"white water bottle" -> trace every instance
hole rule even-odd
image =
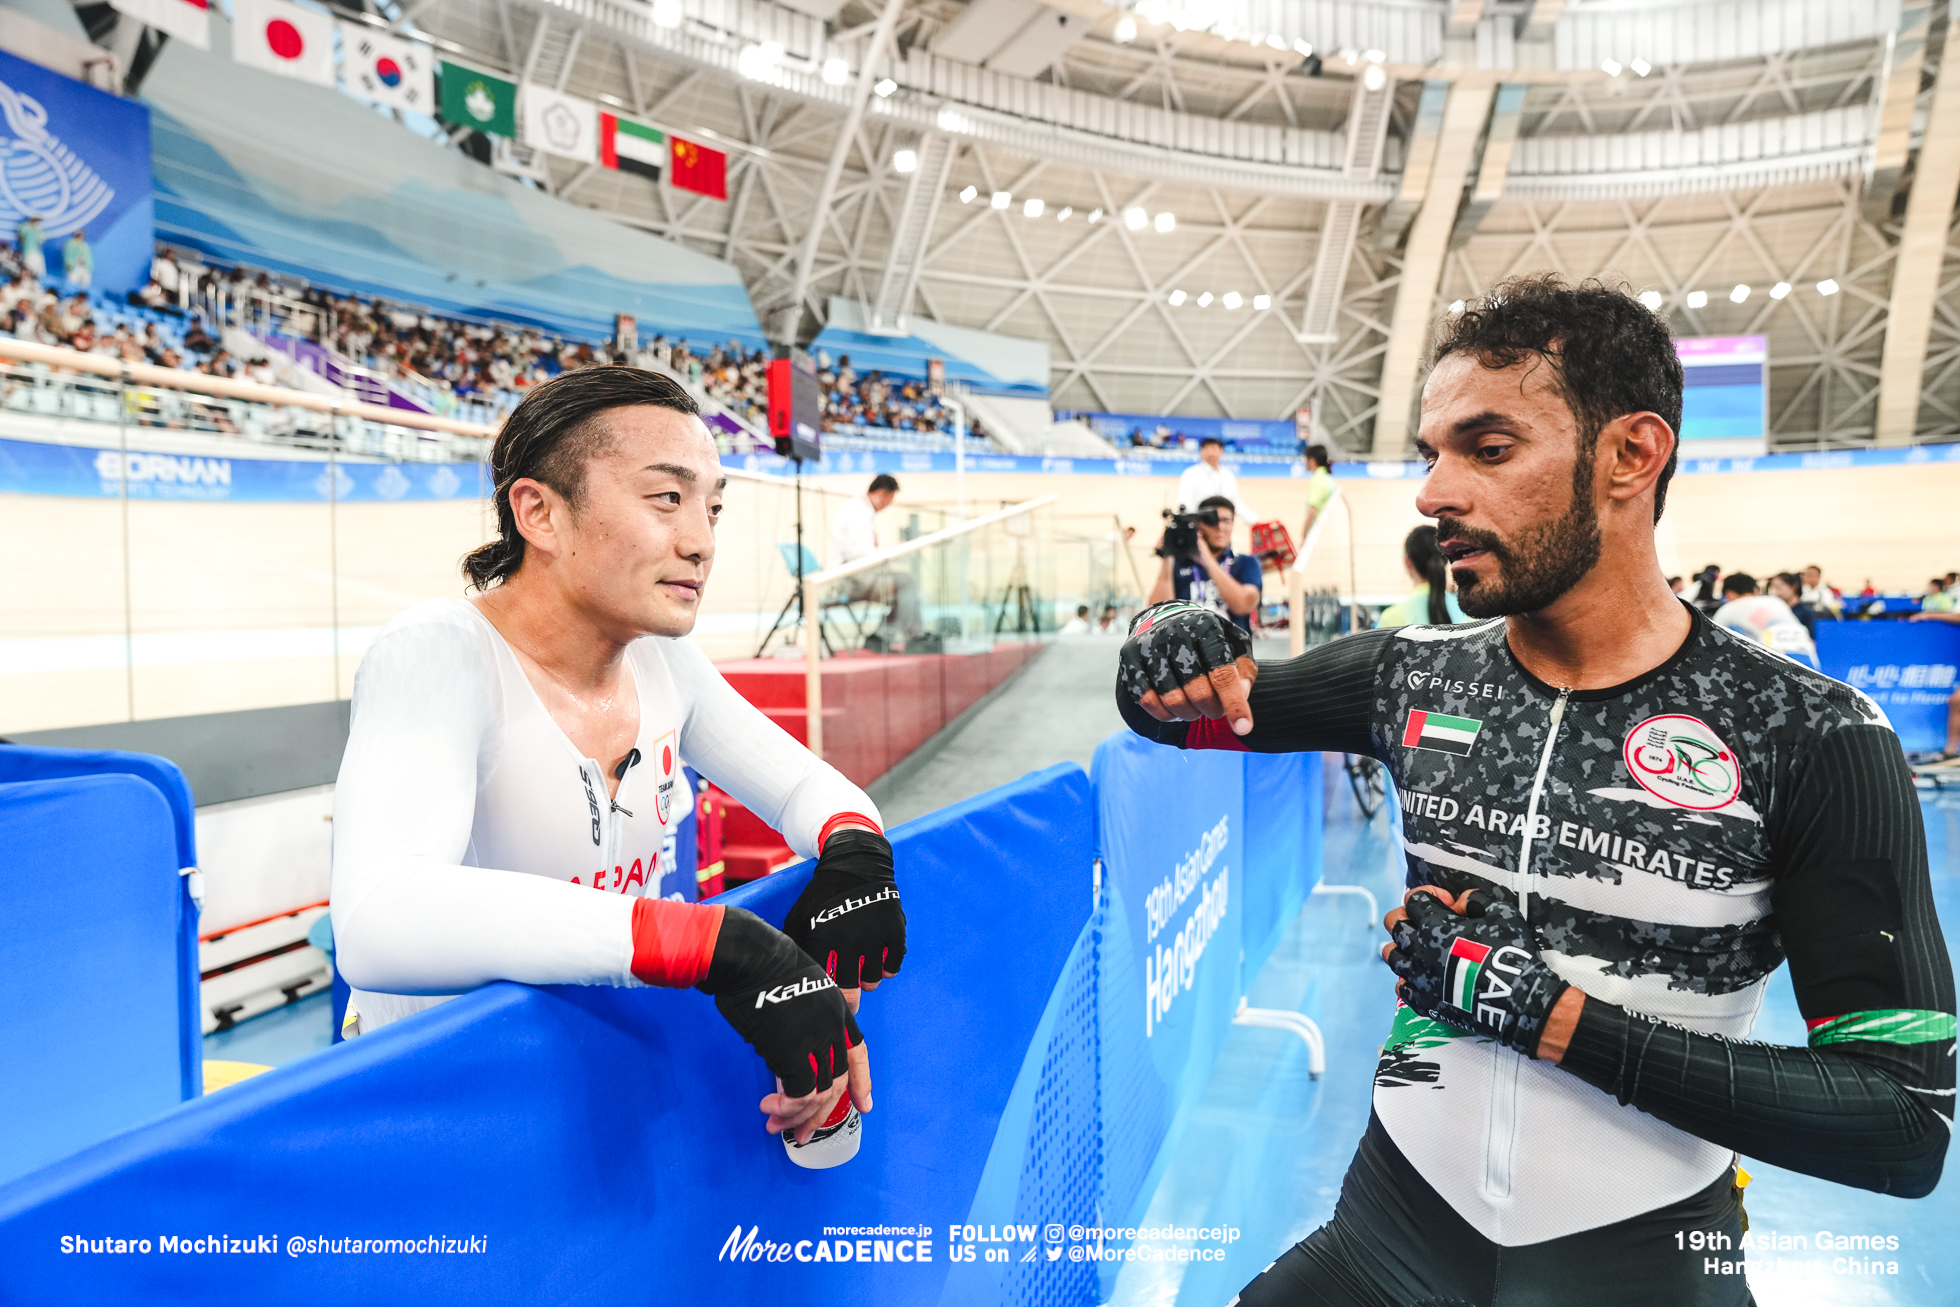
[[[857,1155],[862,1135],[862,1120],[853,1103],[848,1089],[840,1097],[836,1106],[806,1143],[797,1143],[794,1130],[785,1130],[781,1136],[790,1159],[794,1164],[809,1169],[828,1169],[844,1164]]]

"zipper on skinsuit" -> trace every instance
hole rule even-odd
[[[1492,1042],[1493,1074],[1487,1122],[1485,1192],[1489,1198],[1506,1199],[1511,1195],[1518,1111],[1517,1087],[1524,1059],[1503,1045]],[[1519,909],[1528,924],[1530,911],[1531,859],[1540,801],[1571,688],[1562,687],[1550,711],[1548,732],[1529,795],[1519,854]]]

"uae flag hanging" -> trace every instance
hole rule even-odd
[[[676,188],[700,194],[719,201],[726,201],[726,154],[676,136],[672,143],[671,184]]]
[[[635,174],[658,182],[667,160],[666,136],[658,130],[603,111],[600,115],[600,161],[606,168]]]

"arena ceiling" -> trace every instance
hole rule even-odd
[[[1055,407],[1274,418],[1311,405],[1321,431],[1348,451],[1401,452],[1425,322],[1506,275],[1549,268],[1574,276],[1616,273],[1659,295],[1681,334],[1765,333],[1771,339],[1771,438],[1783,447],[1870,441],[1881,428],[1881,383],[1889,325],[1925,319],[1925,381],[1916,400],[1895,384],[1890,438],[1960,434],[1960,299],[1954,295],[1947,151],[1929,172],[1949,196],[1905,238],[1947,30],[1945,5],[1913,0],[1448,0],[1146,0],[1132,9],[1083,0],[554,0],[401,0],[381,13],[457,57],[580,94],[729,151],[727,203],[516,147],[498,161],[563,198],[735,262],[771,329],[809,340],[839,296],[895,328],[913,315],[1047,341]],[[1921,303],[1895,304],[1901,243],[1910,250]]]

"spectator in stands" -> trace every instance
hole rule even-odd
[[[92,250],[85,239],[85,232],[77,227],[63,247],[64,280],[78,292],[86,292],[92,284],[93,260]]]
[[[1336,490],[1331,474],[1331,459],[1325,444],[1309,445],[1306,454],[1306,462],[1309,473],[1307,495],[1307,511],[1300,539],[1300,550],[1306,550],[1312,532]]]
[[[1217,524],[1201,523],[1197,526],[1198,546],[1194,557],[1171,558],[1160,539],[1158,552],[1162,560],[1161,571],[1146,601],[1146,606],[1177,598],[1198,603],[1228,617],[1248,633],[1251,629],[1251,616],[1257,609],[1262,596],[1262,569],[1257,557],[1235,553],[1230,546],[1235,519],[1232,501],[1224,496],[1212,496],[1199,503],[1198,510],[1217,509]]]
[[[1668,584],[1671,591],[1677,596],[1681,596],[1686,588],[1686,581],[1681,576],[1668,577]]]
[[[1813,607],[1802,599],[1802,578],[1799,574],[1786,572],[1777,574],[1770,579],[1768,589],[1770,596],[1784,602],[1814,641],[1818,617]]]
[[[1232,503],[1235,514],[1243,515],[1242,502],[1239,497],[1236,476],[1233,470],[1222,465],[1223,444],[1219,438],[1207,436],[1201,442],[1199,448],[1200,460],[1184,469],[1180,475],[1177,500],[1180,511],[1192,511],[1192,507],[1210,497],[1220,497]]]
[[[38,281],[46,277],[44,246],[45,239],[39,214],[27,214],[16,227],[16,239],[21,265],[26,274]]]
[[[1106,605],[1103,609],[1097,624],[1097,632],[1106,633],[1114,631],[1120,633],[1122,629],[1118,622],[1118,614],[1115,605]]]
[[[1437,543],[1437,528],[1425,523],[1413,529],[1405,539],[1404,563],[1406,572],[1417,587],[1410,595],[1383,609],[1375,625],[1382,628],[1410,625],[1445,625],[1470,621],[1447,586],[1447,563]]]
[[[1819,617],[1836,617],[1840,610],[1840,600],[1835,588],[1824,581],[1820,566],[1813,564],[1804,568],[1801,575],[1802,583],[1799,589],[1799,596]],[[1865,590],[1868,595],[1872,593],[1868,579]]]
[[[1939,613],[1955,611],[1956,605],[1956,596],[1948,590],[1944,577],[1934,577],[1929,581],[1926,593],[1921,597],[1920,608],[1922,612]]]
[[[884,568],[860,574],[844,581],[853,600],[873,600],[887,604],[887,613],[879,629],[866,639],[866,647],[878,652],[890,649],[901,638],[907,649],[917,652],[924,643],[916,579],[909,571]],[[832,567],[856,561],[878,552],[875,517],[891,505],[900,487],[897,479],[889,474],[875,475],[866,493],[844,504],[832,523]]]
[[[1710,564],[1695,575],[1684,597],[1687,601],[1705,614],[1712,614],[1724,601],[1720,592],[1721,570],[1718,564]]]
[[[1722,581],[1723,602],[1711,618],[1716,625],[1812,668],[1818,667],[1814,645],[1808,632],[1782,600],[1759,593],[1755,578],[1745,573],[1733,573]]]
[[[1064,636],[1089,634],[1092,629],[1089,619],[1090,609],[1088,605],[1078,605],[1074,617],[1062,625],[1057,634]]]

